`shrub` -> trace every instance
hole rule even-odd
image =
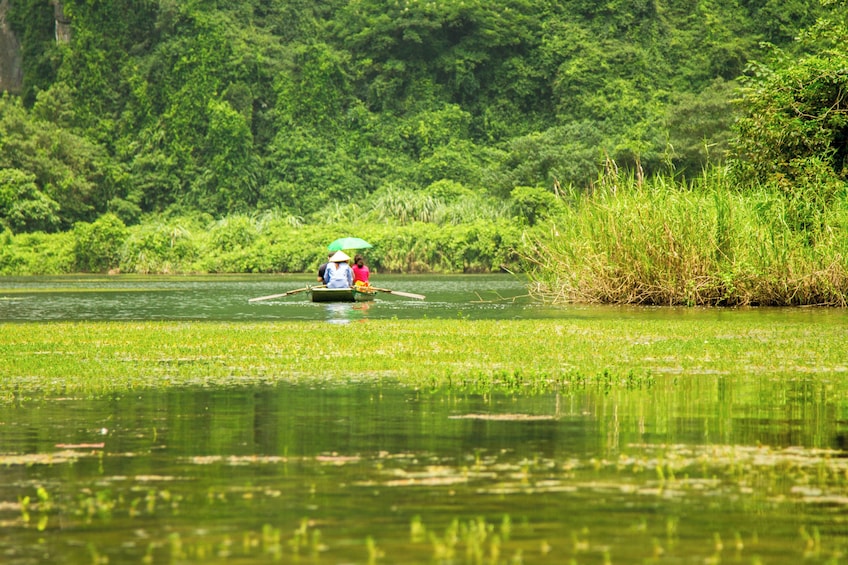
[[[102,216],[92,223],[78,222],[73,228],[74,242],[73,249],[76,269],[83,272],[104,272],[119,266],[121,255],[121,249],[128,234],[127,226],[114,214],[109,213]]]

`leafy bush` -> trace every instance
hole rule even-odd
[[[551,192],[541,188],[518,186],[511,192],[511,196],[516,213],[518,217],[526,221],[528,225],[532,226],[551,215],[560,203],[559,199]]]
[[[73,255],[74,238],[72,232],[52,233],[35,232],[17,236],[15,245],[22,260],[19,274],[25,275],[32,274],[55,275],[68,273],[74,271]]]
[[[768,62],[751,64],[748,76],[742,79],[744,114],[738,122],[734,148],[736,156],[732,163],[739,178],[772,185],[786,194],[797,212],[796,228],[803,230],[810,224],[812,218],[848,187],[848,98],[844,95],[848,87],[848,59],[844,47],[848,40],[848,13],[843,2],[836,2],[833,16],[821,20],[800,38],[799,47],[809,54],[797,58],[775,47]],[[801,210],[807,203],[811,204],[807,211]]]
[[[149,273],[173,273],[191,271],[193,262],[200,256],[200,238],[196,236],[179,222],[171,223],[157,223],[139,226],[131,229],[121,251],[120,268],[122,272]]]
[[[210,232],[210,242],[214,249],[219,251],[230,252],[251,246],[259,237],[259,233],[255,224],[252,219],[246,216],[236,215],[238,216],[230,216],[216,222],[211,227]]]
[[[0,169],[0,225],[16,232],[43,231],[50,231],[58,227],[60,220],[58,215],[59,209],[59,204],[39,190],[35,182],[35,176],[18,169]]]
[[[121,258],[121,252],[123,244],[128,234],[127,228],[121,220],[113,214],[105,214],[92,223],[80,222],[74,225],[73,233],[74,243],[73,247],[74,263],[76,269],[83,272],[105,272],[119,266]]]

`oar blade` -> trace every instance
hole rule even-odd
[[[415,294],[417,293],[411,293],[399,291],[391,291],[392,293],[393,294],[405,297],[423,300],[426,298],[425,295]]]
[[[426,298],[424,295],[419,294],[393,290],[389,289],[374,287],[372,285],[371,289],[378,291],[405,297],[423,300]]]
[[[254,302],[268,300],[283,297],[301,292],[308,291],[313,287],[303,287],[305,288],[296,289],[282,293],[265,296],[253,298],[249,299],[248,302]]]

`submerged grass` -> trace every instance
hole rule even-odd
[[[212,386],[286,382],[344,383],[387,379],[407,386],[472,390],[508,390],[531,393],[593,384],[628,388],[650,386],[656,376],[749,375],[759,378],[793,378],[814,374],[822,378],[842,377],[848,370],[848,347],[842,318],[832,311],[810,312],[808,316],[757,315],[734,312],[704,316],[694,312],[679,317],[552,320],[419,320],[415,321],[379,320],[339,325],[298,322],[83,322],[0,324],[0,395],[7,400],[39,394],[94,394],[157,387],[200,385]]]

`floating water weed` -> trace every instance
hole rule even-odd
[[[589,532],[588,528],[584,527],[579,531],[572,531],[571,533],[572,549],[574,553],[580,553],[588,551],[590,547],[588,536]]]
[[[505,514],[502,519],[500,527],[500,534],[504,541],[509,542],[512,531],[512,523],[509,515]]]
[[[168,536],[170,558],[172,562],[177,562],[185,559],[187,555],[184,550],[181,536],[177,531]]]
[[[263,524],[262,533],[261,537],[262,541],[262,547],[263,553],[270,555],[276,560],[282,556],[282,552],[281,533],[280,529],[274,527],[269,524]]]
[[[741,553],[744,548],[744,544],[741,533],[738,531],[734,531],[734,548],[737,554]]]
[[[18,496],[18,502],[21,514],[21,519],[24,524],[28,524],[31,519],[29,512],[29,508],[31,500],[29,496],[24,496],[22,497]]]
[[[372,320],[367,325],[331,327],[335,339],[359,345],[344,360],[354,374],[373,379],[391,379],[408,386],[481,392],[505,391],[528,394],[557,390],[566,395],[575,387],[596,386],[603,390],[649,390],[685,376],[734,374],[782,378],[802,370],[815,370],[817,377],[847,373],[848,346],[837,323],[823,323],[821,316],[813,326],[802,320],[772,324],[769,320],[735,315],[721,319],[686,318],[640,321],[637,326],[627,320],[513,320],[508,323],[488,321],[419,320],[413,325],[401,320]],[[325,356],[326,329],[295,322],[276,322],[259,326],[251,323],[99,322],[73,324],[59,323],[46,325],[27,323],[0,327],[0,398],[25,398],[40,395],[102,394],[145,388],[199,384],[224,386],[270,382],[325,381],[327,375],[319,369]],[[279,342],[295,353],[280,354]],[[546,367],[538,366],[543,351]]]
[[[714,545],[714,549],[716,553],[720,553],[724,550],[724,545],[721,536],[719,532],[714,532],[713,537]]]
[[[662,546],[660,542],[657,538],[652,538],[652,557],[657,560],[665,554],[665,550]]]
[[[807,558],[818,558],[821,552],[821,538],[818,527],[813,526],[812,533],[808,533],[806,526],[802,525],[799,531],[804,544],[804,556]]]
[[[94,543],[88,543],[87,546],[88,553],[90,557],[92,565],[105,565],[109,563],[108,556],[102,555]]]
[[[423,524],[421,520],[420,516],[414,516],[411,521],[410,526],[410,539],[412,543],[421,543],[425,541],[427,532],[426,528]]]
[[[243,389],[238,379],[256,383],[247,357],[254,354],[283,359],[303,354],[307,365],[319,357],[304,337],[295,352],[272,350],[273,340],[285,339],[275,322],[249,330],[274,336],[231,341],[226,366],[235,373],[226,389],[181,389],[194,378],[158,374],[145,385],[177,390],[126,394],[121,383],[105,398],[95,388],[59,388],[61,377],[50,377],[62,395],[4,407],[3,439],[17,440],[21,430],[39,429],[38,453],[0,453],[0,466],[28,481],[8,484],[0,501],[1,523],[17,529],[20,541],[0,541],[0,550],[23,562],[39,562],[38,537],[67,542],[74,561],[86,562],[85,542],[91,540],[113,562],[137,562],[154,552],[150,562],[168,562],[168,535],[178,531],[186,562],[366,561],[364,540],[370,532],[385,561],[439,562],[437,555],[450,555],[453,562],[568,562],[570,530],[587,549],[575,557],[581,563],[600,563],[606,543],[612,561],[647,560],[661,553],[667,561],[732,561],[735,549],[748,564],[759,551],[767,563],[789,563],[808,546],[797,525],[804,522],[809,540],[821,535],[812,545],[810,564],[834,559],[845,540],[835,524],[846,501],[848,462],[842,447],[829,449],[830,436],[840,429],[847,395],[837,360],[803,342],[800,355],[824,359],[822,372],[784,375],[767,366],[764,378],[746,369],[734,374],[653,371],[654,385],[640,389],[626,365],[649,348],[639,363],[656,361],[673,371],[701,353],[688,351],[674,358],[669,351],[681,344],[659,327],[618,319],[621,328],[594,333],[592,325],[522,326],[523,331],[573,336],[578,329],[595,342],[609,336],[617,352],[597,351],[600,363],[574,349],[544,359],[564,367],[548,395],[529,399],[530,383],[499,392],[494,373],[476,365],[472,376],[453,358],[456,387],[434,395],[427,387],[438,365],[427,366],[428,377],[419,381],[413,366],[404,387],[345,384],[311,375],[311,367],[276,387]],[[93,348],[62,345],[109,370],[119,343],[113,332],[120,327],[131,350],[146,337],[117,325],[96,338],[79,328]],[[399,324],[365,334],[365,347],[386,346],[385,329],[399,330],[410,357],[423,365],[443,351],[415,355],[411,342],[460,349]],[[754,353],[734,343],[730,355],[746,362],[760,354],[758,342],[783,333],[759,326],[750,334],[730,323],[720,330],[705,323],[711,342],[721,333],[744,335]],[[231,340],[223,326],[199,324],[185,335],[168,324],[154,326],[217,348],[214,340]],[[509,351],[492,351],[499,368],[528,381],[541,374],[530,368],[512,371]],[[71,450],[58,445],[83,444],[105,424],[110,430],[102,450]],[[321,391],[302,398],[304,409],[280,411],[281,400],[306,389]],[[142,475],[167,452],[180,454],[167,461],[168,476]],[[328,432],[315,447],[303,444],[304,430],[314,433],[314,423]],[[370,415],[387,413],[390,404],[398,425],[389,429]],[[755,523],[767,533],[760,548],[745,528]],[[722,524],[723,553],[715,555],[714,525]],[[378,448],[362,448],[359,439],[371,433],[380,437]],[[413,507],[436,526],[427,528],[420,518],[402,522]],[[90,418],[66,421],[47,412],[70,416],[84,407]],[[346,501],[363,493],[368,502],[348,512]],[[379,380],[403,380],[385,364]],[[426,439],[406,449],[410,430]],[[158,370],[143,359],[155,359],[153,351],[140,355],[142,368]],[[453,433],[448,450],[438,444],[446,431]],[[582,389],[564,377],[584,374]],[[520,336],[516,345],[501,345],[499,349],[530,347]],[[198,383],[204,371],[218,371],[215,365],[198,366]],[[332,339],[350,339],[358,334],[339,331]],[[336,396],[344,399],[344,412],[334,409]],[[136,397],[144,397],[151,410],[142,411]],[[583,523],[590,524],[592,536],[579,534]],[[294,361],[284,361],[279,370],[293,370]],[[316,340],[307,325],[294,326]],[[22,522],[21,507],[30,514],[28,525]],[[533,527],[520,525],[526,511]],[[479,346],[483,341],[465,341],[462,347]],[[799,447],[783,448],[787,436]],[[9,338],[1,335],[0,358]],[[457,515],[457,527],[444,528]],[[724,352],[716,346],[704,356]],[[314,520],[299,521],[304,511]]]
[[[673,544],[677,537],[678,533],[679,519],[675,517],[667,517],[666,520],[665,527],[666,539],[669,544]]]
[[[376,563],[379,558],[385,557],[385,552],[380,549],[372,536],[368,536],[365,543],[367,552],[368,560],[369,565],[372,565]]]

